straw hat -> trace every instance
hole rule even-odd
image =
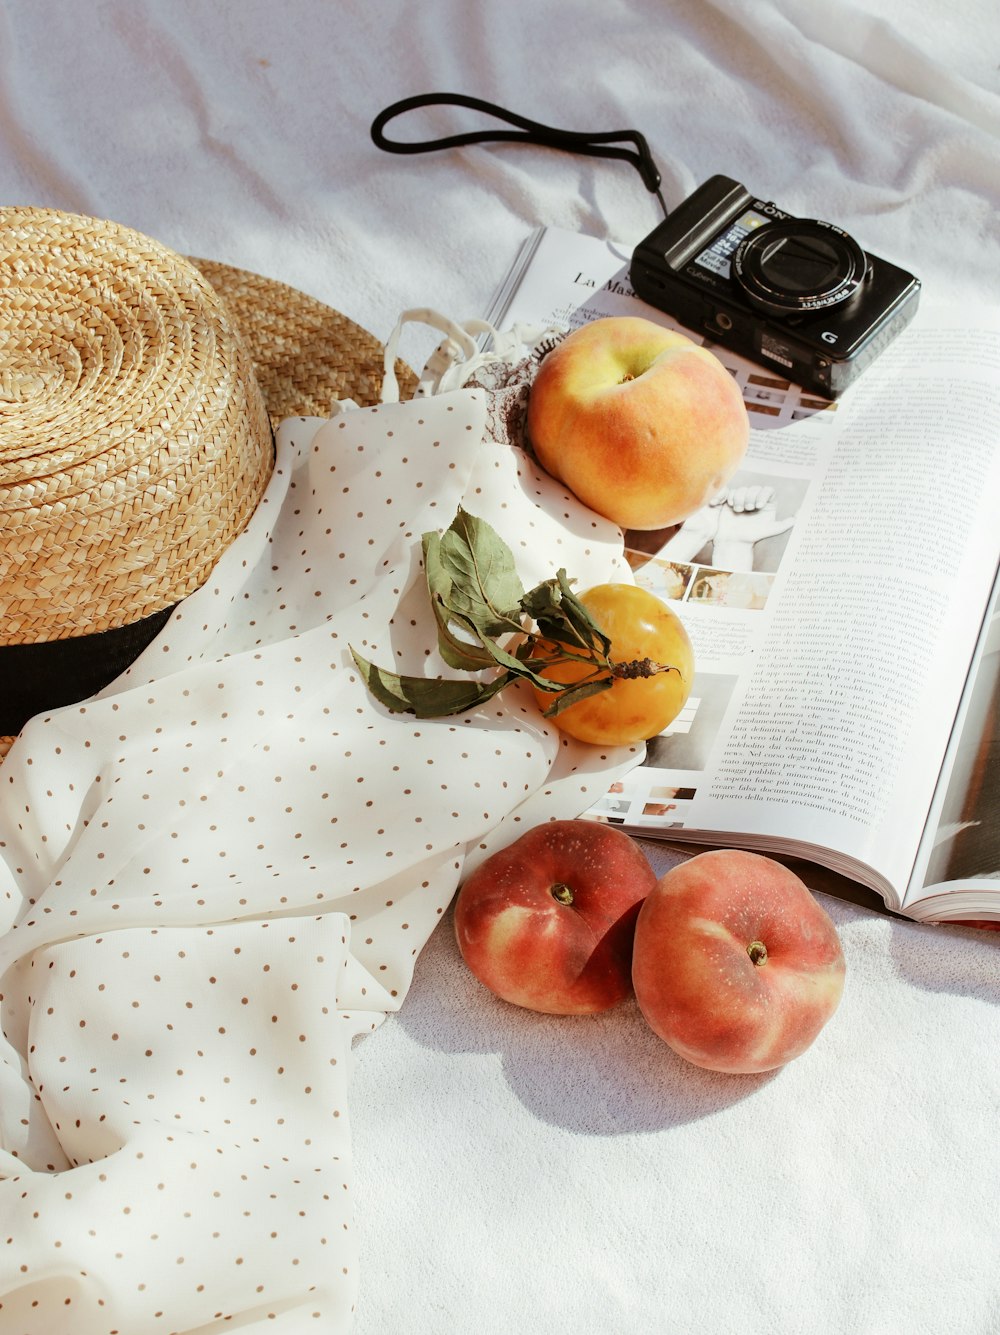
[[[382,344],[338,312],[284,284],[212,261],[185,259],[154,240],[115,223],[45,209],[0,207],[0,755],[31,714],[90,695],[123,670],[159,630],[176,604],[204,582],[218,557],[248,522],[274,465],[271,427],[290,415],[327,416],[334,398],[350,397],[362,404],[377,402],[382,376]],[[410,390],[416,381],[408,367],[396,369]]]

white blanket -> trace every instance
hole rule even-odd
[[[0,1093],[4,1164],[0,1332],[355,1330],[364,1335],[704,1332],[982,1335],[1000,1328],[1000,937],[965,929],[922,928],[823,898],[842,934],[849,974],[843,1006],[806,1055],[771,1077],[717,1077],[680,1063],[643,1025],[632,1005],[595,1019],[557,1020],[496,1002],[464,970],[442,913],[461,858],[438,862],[409,925],[369,895],[377,932],[324,909],[306,874],[287,871],[299,841],[320,827],[321,789],[301,830],[267,802],[268,835],[285,847],[284,875],[265,883],[251,843],[213,843],[212,816],[198,814],[197,869],[173,856],[166,828],[151,889],[142,852],[123,835],[143,821],[141,790],[111,804],[129,918],[108,898],[57,933],[44,918],[80,907],[59,892],[55,834],[90,801],[35,782],[23,758],[0,769],[6,890],[42,894],[32,953],[8,938],[4,998],[34,997],[31,1014],[3,1013],[8,1044],[31,1055],[42,1101],[13,1067]],[[828,218],[923,279],[928,298],[994,302],[1000,289],[1000,17],[994,0],[970,0],[948,11],[907,0],[765,0],[465,3],[150,0],[42,0],[0,8],[0,177],[4,199],[112,217],[184,251],[259,271],[316,295],[384,339],[402,308],[431,305],[459,318],[481,314],[525,235],[540,222],[638,242],[658,221],[658,206],[629,166],[521,145],[482,146],[405,159],[376,151],[367,127],[388,101],[431,90],[470,92],[566,129],[641,129],[660,165],[671,207],[714,171],[732,176],[792,212]],[[141,713],[142,698],[125,685],[70,728],[60,763],[78,775],[92,727],[106,737],[114,703]],[[484,124],[472,113],[442,108],[393,125],[398,137],[424,138]],[[180,1008],[154,1044],[131,1003],[154,1010],[164,978]],[[95,885],[102,840],[74,829],[75,855]],[[270,963],[295,1003],[270,1009],[257,972]],[[543,785],[549,752],[517,761],[528,787]],[[465,802],[457,848],[492,822]],[[252,903],[234,900],[227,859],[236,859]],[[413,332],[401,352],[419,366],[431,346]],[[206,674],[199,720],[219,712]],[[328,1014],[332,994],[352,1019],[340,1030]],[[257,754],[253,782],[278,786]],[[192,622],[169,628],[191,653]],[[167,926],[151,937],[151,895]],[[26,875],[21,853],[48,850]],[[291,720],[277,745],[299,746]],[[170,733],[174,760],[189,739]]]

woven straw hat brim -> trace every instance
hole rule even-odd
[[[273,425],[290,416],[328,416],[335,399],[350,398],[363,407],[379,401],[383,375],[383,345],[370,333],[336,310],[290,286],[235,267],[193,256],[191,260],[226,304],[248,348]],[[413,370],[400,361],[395,364],[401,399],[411,396],[418,382]]]
[[[250,519],[274,466],[271,428],[288,416],[327,416],[335,399],[349,397],[363,405],[379,401],[384,349],[376,339],[335,309],[283,283],[208,259],[189,260],[141,234],[109,222],[42,209],[0,208],[0,654],[77,645],[103,634],[120,671],[143,645],[132,633],[143,626],[147,640],[175,604],[203,583],[218,557]],[[417,380],[408,367],[397,365],[400,385],[411,393]],[[11,741],[0,736],[0,756]]]

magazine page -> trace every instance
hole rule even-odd
[[[1000,488],[1000,435],[989,428],[1000,418],[1000,320],[970,332],[967,315],[925,310],[836,404],[817,399],[775,374],[706,341],[740,382],[753,426],[748,457],[723,494],[676,531],[625,535],[635,580],[673,603],[692,637],[698,670],[687,708],[665,733],[649,742],[645,760],[589,813],[645,834],[798,852],[863,881],[898,908],[935,791],[1000,556],[1000,530],[991,500]],[[533,238],[493,320],[574,326],[603,315],[640,314],[675,328],[679,324],[635,298],[628,280],[629,251],[616,245],[550,229]]]

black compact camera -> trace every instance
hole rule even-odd
[[[831,400],[843,392],[912,319],[919,301],[920,281],[910,273],[865,252],[851,236],[831,223],[793,217],[768,202],[756,198],[737,182],[717,174],[701,186],[635,248],[630,269],[631,284],[641,299],[677,318],[683,325]]]

